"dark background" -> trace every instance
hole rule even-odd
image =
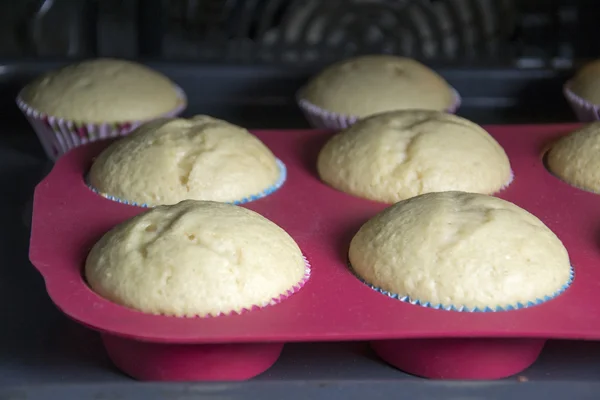
[[[594,40],[599,13],[596,0],[275,0],[86,0],[28,0],[16,2],[4,0],[0,4],[0,55],[4,57],[32,57],[77,58],[104,55],[132,58],[171,60],[286,63],[301,64],[321,63],[359,53],[380,52],[396,53],[421,59],[468,66],[475,62],[505,66],[528,67],[556,65],[567,66],[575,59],[596,57],[600,44]]]

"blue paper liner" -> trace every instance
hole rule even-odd
[[[223,202],[228,204],[239,205],[251,202],[265,197],[275,192],[282,187],[287,177],[287,170],[285,165],[280,159],[275,159],[280,172],[278,180],[271,186],[259,193],[248,196],[241,199],[230,202]],[[145,208],[151,208],[156,207],[144,203],[140,204],[136,202],[126,200],[101,192],[92,186],[89,182],[88,176],[86,173],[85,182],[86,184],[91,191],[109,200],[124,204]]]
[[[367,282],[356,273],[350,262],[347,262],[348,267],[355,277],[364,284],[373,290],[391,298],[410,304],[433,309],[449,311],[464,312],[495,312],[512,311],[536,306],[555,298],[567,290],[573,282],[575,275],[573,267],[570,267],[570,272],[568,281],[554,294],[523,303],[518,303],[514,305],[480,308],[478,307],[472,308],[462,305],[458,306],[454,305],[449,306],[445,306],[441,304],[433,304],[429,302],[423,302],[417,299],[414,299],[409,296],[402,296],[385,290],[375,286]]]

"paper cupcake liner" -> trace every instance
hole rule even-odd
[[[272,185],[259,193],[248,196],[241,199],[230,202],[224,202],[230,204],[239,205],[251,202],[265,197],[275,192],[282,187],[287,178],[287,170],[285,165],[280,159],[275,159],[280,172],[278,180]],[[106,193],[101,192],[89,183],[89,176],[86,174],[85,182],[89,189],[93,192],[109,200],[124,204],[145,208],[152,208],[155,206],[151,206],[145,203],[141,204],[116,197]]]
[[[514,172],[511,167],[509,180],[498,190],[491,195],[493,195],[498,194],[506,189],[511,185],[515,178],[515,176]]]
[[[570,268],[569,280],[557,291],[551,295],[544,296],[543,298],[537,298],[527,302],[520,302],[513,305],[505,306],[487,307],[483,308],[477,307],[472,308],[462,305],[453,305],[447,306],[440,304],[436,304],[419,300],[406,295],[404,296],[387,291],[371,284],[367,282],[358,275],[349,261],[348,266],[350,270],[356,278],[371,289],[391,298],[410,304],[433,309],[449,311],[464,312],[493,312],[512,311],[532,307],[551,300],[566,291],[573,281],[574,277],[574,270],[572,266]]]
[[[574,93],[570,89],[570,81],[563,86],[563,93],[566,99],[570,105],[575,114],[577,118],[580,122],[591,122],[600,120],[600,105],[596,105],[580,97]]]
[[[236,311],[227,312],[215,314],[201,315],[190,318],[206,318],[230,315],[239,315],[243,313],[254,311],[278,304],[290,297],[303,288],[310,278],[312,271],[312,267],[308,259],[303,255],[304,264],[305,262],[304,274],[301,280],[285,292],[265,303],[253,306]]]
[[[99,140],[126,135],[144,123],[157,118],[168,117],[174,117],[183,112],[187,105],[187,99],[183,90],[176,85],[177,93],[181,103],[174,109],[155,118],[144,120],[126,121],[115,123],[88,123],[60,118],[45,114],[29,106],[21,97],[22,92],[18,95],[16,102],[19,108],[24,114],[35,131],[48,157],[54,161],[73,148]]]
[[[302,98],[300,92],[297,96],[297,103],[309,123],[313,128],[320,129],[331,129],[338,130],[345,129],[357,122],[360,118],[356,116],[347,115],[331,112],[317,106],[307,100]],[[461,98],[459,93],[454,89],[452,89],[455,99],[454,103],[447,109],[445,111],[449,113],[455,113],[461,105]]]

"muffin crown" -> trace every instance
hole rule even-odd
[[[557,236],[536,217],[516,205],[492,196],[460,192],[442,192],[422,195],[393,205],[364,224],[352,240],[349,252],[350,263],[357,274],[368,283],[382,289],[424,304],[441,305],[445,308],[492,309],[514,307],[518,304],[537,303],[560,293],[571,281],[571,268],[567,251]]]
[[[285,295],[304,279],[305,265],[300,249],[292,238],[279,226],[258,214],[245,208],[216,202],[185,201],[175,205],[158,207],[122,223],[104,235],[96,244],[87,257],[85,272],[89,285],[100,295],[116,303],[149,313],[182,316],[200,316],[224,314],[267,305],[280,296]]]
[[[178,107],[182,101],[174,83],[162,74],[140,64],[123,60],[100,58],[81,62],[47,73],[27,85],[20,94],[21,99],[29,106],[44,114],[73,121],[88,123],[119,122],[145,120],[158,117]]]
[[[372,55],[349,59],[329,66],[307,83],[300,93],[300,98],[304,99],[316,106],[328,111],[340,114],[361,117],[383,112],[402,109],[427,109],[440,111],[449,109],[456,100],[454,91],[442,77],[424,65],[412,59],[385,55]]]
[[[323,181],[337,189],[363,198],[390,203],[429,192],[456,190],[488,194],[495,193],[510,183],[512,176],[509,160],[503,148],[480,126],[463,118],[442,112],[422,110],[402,110],[374,115],[362,120],[331,138],[320,151],[317,163],[318,172]]]
[[[215,118],[201,115],[191,118],[160,119],[144,124],[129,135],[113,143],[102,152],[92,165],[88,178],[89,183],[97,192],[128,202],[151,206],[176,203],[187,199],[233,202],[261,193],[278,183],[282,172],[274,155],[259,139],[243,128]]]

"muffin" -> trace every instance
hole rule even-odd
[[[222,203],[190,200],[173,205],[154,208],[118,225],[103,236],[93,247],[85,262],[85,277],[93,291],[110,301],[145,313],[183,317],[198,316],[213,316],[246,310],[276,303],[299,289],[308,278],[310,271],[297,244],[283,229],[257,213],[241,207]]]
[[[600,147],[600,122],[595,122],[584,126],[568,135],[563,137],[554,143],[546,155],[546,163],[549,170],[555,175],[564,181],[576,187],[596,193],[600,193],[600,160],[598,156],[598,150]]]
[[[458,108],[460,99],[456,91],[438,74],[424,65],[412,59],[386,55],[369,55],[345,60],[330,66],[309,81],[298,93],[299,105],[314,127],[339,129],[347,127],[358,120],[371,115],[394,110],[413,109],[421,109],[453,112]]]
[[[159,119],[143,125],[126,137],[114,142],[101,153],[94,162],[88,174],[88,183],[93,190],[107,198],[134,205],[149,206],[174,204],[184,200],[206,200],[223,202],[242,203],[258,199],[272,193],[283,184],[286,174],[285,167],[260,140],[243,128],[209,116],[199,115],[189,119]]]
[[[585,65],[578,70],[574,77],[564,85],[564,93],[567,100],[571,106],[579,120],[583,122],[590,122],[600,119],[600,60],[596,60]]]
[[[349,255],[351,267],[358,277],[372,287],[392,297],[415,304],[441,309],[463,311],[497,311],[521,308],[545,302],[563,292],[572,281],[572,272],[567,251],[557,236],[536,217],[515,205],[495,197],[465,192],[439,192],[426,194],[400,202],[388,208],[364,224],[351,241]]]
[[[508,157],[501,146],[480,126],[463,118],[442,112],[423,110],[402,110],[375,115],[362,120],[331,138],[320,151],[317,162],[317,170],[322,180],[331,187],[358,197],[388,203],[392,203],[429,192],[455,190],[489,194],[499,191],[512,181],[512,173]]]
[[[39,77],[22,89],[17,98],[17,103],[30,121],[50,157],[54,160],[73,147],[98,139],[126,134],[142,122],[165,116],[174,116],[182,112],[186,105],[184,92],[165,76],[145,66],[130,61],[102,58],[76,63],[48,73]]]

